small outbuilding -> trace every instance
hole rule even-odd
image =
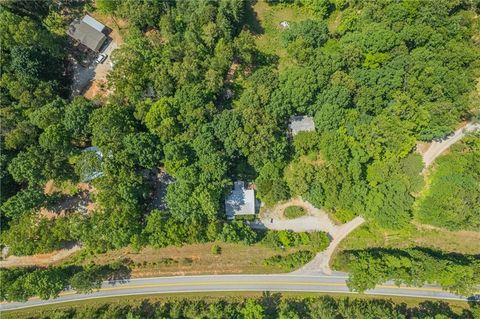
[[[308,116],[293,116],[290,118],[289,125],[289,134],[290,136],[294,136],[300,132],[307,131],[305,132],[311,131],[315,131],[315,124],[313,118]]]
[[[82,45],[95,52],[99,52],[100,49],[107,39],[106,35],[102,31],[104,30],[105,26],[90,16],[86,15],[82,20],[76,19],[70,24],[67,34],[76,41]]]
[[[83,153],[95,154],[89,158],[94,160],[93,162],[89,162],[85,157],[83,162],[78,164],[82,166],[83,173],[82,180],[84,182],[89,182],[95,179],[104,175],[103,171],[101,169],[102,164],[103,160],[103,155],[100,149],[96,146],[92,146],[86,148],[82,150],[82,154]]]
[[[239,216],[254,216],[256,211],[255,208],[255,197],[254,190],[246,187],[244,181],[238,181],[234,183],[234,188],[228,197],[226,198],[225,203],[226,215],[227,219],[231,220]]]

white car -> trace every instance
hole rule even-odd
[[[107,54],[101,53],[102,54],[98,54],[100,55],[96,58],[95,63],[100,64],[104,62],[107,57]]]

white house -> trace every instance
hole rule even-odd
[[[238,181],[234,183],[234,188],[230,194],[225,201],[225,206],[227,219],[231,220],[238,216],[255,215],[255,197],[254,190],[246,188],[244,181]]]

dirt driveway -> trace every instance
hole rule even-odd
[[[78,244],[71,244],[64,249],[58,250],[50,253],[40,254],[29,256],[14,256],[12,255],[5,258],[4,260],[0,261],[0,267],[6,267],[4,268],[15,267],[39,266],[40,267],[49,266],[65,259],[81,249],[81,246]]]

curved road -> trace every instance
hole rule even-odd
[[[430,146],[428,150],[423,154],[423,160],[426,167],[430,166],[435,160],[439,156],[452,145],[454,144],[464,137],[466,133],[472,132],[480,129],[480,123],[467,123],[465,126],[455,131],[450,137],[443,141],[439,142],[433,141]]]
[[[236,291],[272,291],[346,293],[351,293],[346,286],[346,280],[348,276],[344,273],[337,273],[330,275],[295,275],[291,274],[271,275],[217,275],[164,277],[133,279],[123,282],[104,283],[99,291],[88,294],[77,294],[73,291],[63,292],[57,299],[43,300],[33,298],[23,303],[19,302],[5,303],[0,304],[0,311],[19,309],[29,307],[97,298],[147,294],[201,292]],[[439,287],[431,285],[422,287],[397,287],[390,281],[366,293],[366,294],[390,296],[398,296],[458,300],[467,300],[465,298],[443,291]]]

